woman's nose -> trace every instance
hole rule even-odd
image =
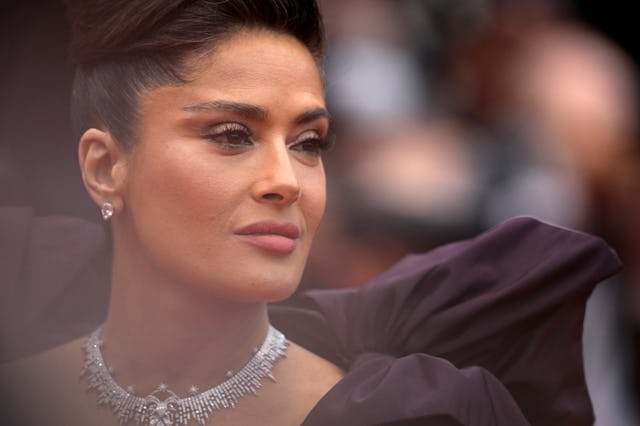
[[[289,150],[284,144],[278,144],[278,146],[273,146],[266,148],[264,157],[261,161],[261,165],[257,179],[253,189],[253,196],[256,201],[272,203],[281,206],[289,205],[297,201],[301,194],[301,190],[293,161],[290,155]]]

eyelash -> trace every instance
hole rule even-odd
[[[239,123],[232,122],[215,125],[206,132],[205,138],[212,142],[217,144],[225,149],[234,150],[241,149],[245,149],[253,145],[255,142],[252,138],[252,134],[247,127]],[[335,139],[332,133],[324,137],[316,136],[307,137],[296,141],[288,145],[289,148],[307,155],[318,156],[325,152],[329,151],[333,148]],[[309,130],[302,134],[311,133],[317,134],[317,132]],[[240,139],[235,141],[229,141],[229,137]],[[224,140],[219,139],[224,138]]]
[[[225,123],[214,126],[208,130],[205,136],[209,141],[217,144],[224,148],[229,149],[247,148],[254,143],[251,132],[243,124],[232,122]],[[229,137],[234,137],[242,139],[234,142],[233,141],[229,141]],[[225,140],[220,140],[220,138],[225,138]]]
[[[289,148],[303,153],[308,155],[319,156],[323,153],[330,151],[334,144],[334,140],[333,135],[330,134],[324,137],[314,136],[303,138],[289,145]],[[312,132],[317,134],[315,131]]]

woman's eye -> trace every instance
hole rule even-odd
[[[207,130],[205,137],[210,141],[219,145],[225,148],[245,148],[253,145],[253,141],[251,137],[252,136],[250,132],[245,126],[238,123],[225,123],[223,124],[217,125]]]
[[[332,148],[334,139],[331,135],[322,137],[315,131],[313,132],[307,132],[301,135],[298,140],[290,145],[290,149],[310,155],[319,156],[324,152],[328,151]]]

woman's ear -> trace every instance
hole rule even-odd
[[[127,158],[125,150],[116,142],[108,132],[92,128],[86,131],[80,139],[78,150],[79,161],[84,185],[93,201],[101,208],[106,203],[110,203],[116,212],[122,211],[124,207],[123,194],[126,172],[126,162]]]

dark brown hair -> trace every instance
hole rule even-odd
[[[315,0],[66,0],[72,32],[70,48],[71,56],[77,65],[72,91],[72,103],[71,110],[74,127],[78,135],[90,127],[97,127],[110,132],[117,142],[126,147],[131,146],[136,138],[137,100],[141,92],[167,84],[185,82],[182,75],[185,57],[203,48],[214,49],[216,43],[243,29],[262,28],[296,37],[310,52],[319,64],[322,60],[324,35],[321,18]]]

